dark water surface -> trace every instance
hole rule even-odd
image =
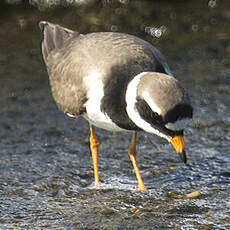
[[[88,4],[61,5],[51,8],[31,0],[32,5],[22,4],[13,5],[3,1],[0,4],[0,229],[230,229],[230,105],[230,0],[192,1],[117,1],[84,1]],[[71,119],[58,110],[50,94],[48,77],[42,62],[39,44],[40,38],[38,24],[39,20],[47,20],[85,33],[93,31],[119,31],[133,34],[151,42],[162,51],[175,75],[189,91],[195,110],[194,120],[185,131],[185,139],[188,158],[188,166],[182,163],[170,144],[159,138],[145,133],[138,134],[138,161],[143,178],[148,189],[145,193],[136,191],[137,182],[127,152],[130,139],[130,133],[112,133],[98,129],[97,134],[100,141],[99,166],[102,183],[97,189],[93,185],[93,171],[88,139],[89,131],[87,122],[82,119]],[[201,190],[201,196],[196,199],[187,199],[177,194],[186,194],[197,190]],[[49,1],[57,4],[64,1]]]

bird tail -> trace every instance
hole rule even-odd
[[[41,21],[39,24],[39,26],[41,30],[41,46],[44,62],[47,63],[47,59],[49,55],[53,50],[62,48],[68,39],[81,35],[79,33],[66,28],[60,26],[55,24],[50,23],[45,21]]]

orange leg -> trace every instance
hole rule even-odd
[[[139,169],[137,164],[136,157],[136,133],[134,130],[132,138],[131,143],[128,150],[129,155],[134,168],[138,182],[138,190],[146,190],[146,188],[142,180]]]
[[[98,142],[96,137],[94,125],[93,127],[91,124],[90,129],[90,146],[92,155],[94,171],[95,185],[98,185],[99,183],[99,179],[98,162],[98,150],[99,142]]]

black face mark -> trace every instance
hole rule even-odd
[[[145,102],[145,100],[139,98],[136,103],[136,107],[141,117],[142,118],[147,122],[155,129],[159,130],[159,132],[171,137],[179,136],[183,136],[183,130],[176,131],[170,130],[165,127],[165,123],[166,124],[164,120],[161,116],[154,112],[152,110],[149,105]]]
[[[172,123],[178,120],[185,118],[192,118],[193,114],[193,109],[191,105],[187,104],[179,104],[177,105],[169,111],[167,113],[163,118],[165,124],[170,123]]]

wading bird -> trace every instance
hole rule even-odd
[[[134,168],[138,182],[138,190],[145,190],[146,188],[142,180],[136,160],[136,135],[137,131],[145,131],[149,133],[155,134],[165,139],[171,143],[179,154],[182,160],[186,163],[186,157],[184,149],[183,129],[187,123],[192,117],[193,110],[187,94],[180,84],[173,76],[162,54],[149,43],[135,36],[122,33],[106,32],[99,32],[86,34],[82,34],[60,26],[47,22],[43,21],[39,23],[41,30],[41,45],[43,57],[48,73],[52,94],[55,101],[60,110],[72,117],[82,116],[90,123],[90,146],[92,155],[94,170],[95,185],[99,184],[98,161],[98,147],[99,143],[96,138],[95,127],[113,131],[130,131],[133,133],[131,143],[129,147],[128,152]]]

